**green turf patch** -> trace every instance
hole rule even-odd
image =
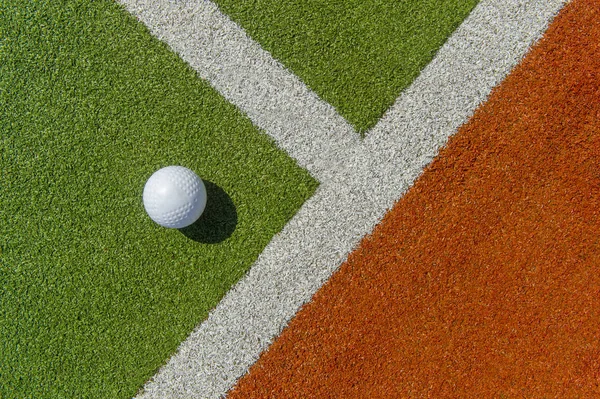
[[[130,398],[171,354],[231,286],[247,271],[264,247],[315,190],[317,184],[233,106],[224,100],[163,44],[151,37],[144,27],[112,1],[1,1],[0,11],[0,398]],[[185,231],[163,229],[145,215],[141,199],[144,182],[157,168],[176,163],[190,168],[209,181],[209,191],[218,201],[206,206],[216,214],[206,215],[205,226]]]
[[[479,0],[418,0],[402,1],[380,0],[350,0],[338,1],[304,0],[215,0],[222,10],[241,26],[268,51],[296,74],[323,99],[331,104],[361,133],[373,126],[400,94],[429,62],[448,37],[477,4]]]

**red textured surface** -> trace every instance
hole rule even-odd
[[[600,397],[600,2],[596,0],[575,0],[558,15],[545,37],[450,142],[415,185],[332,278],[299,313],[232,392],[228,398],[350,398],[457,397],[490,398],[513,397],[547,398]]]

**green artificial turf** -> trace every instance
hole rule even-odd
[[[130,398],[157,370],[232,285],[246,272],[273,235],[277,233],[314,191],[317,184],[234,107],[216,93],[162,43],[152,37],[143,26],[111,0],[47,1],[0,0],[0,398]],[[144,212],[141,196],[145,180],[158,168],[172,164],[186,165],[208,181],[209,201],[202,224],[183,231],[162,228],[152,222]]]
[[[400,94],[429,62],[448,37],[477,4],[477,0],[237,0],[215,0],[222,10],[241,26],[268,51],[296,74],[323,99],[331,104],[361,133],[372,127]]]

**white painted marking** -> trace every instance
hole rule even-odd
[[[352,126],[336,112],[333,106],[323,101],[254,41],[237,25],[219,11],[215,3],[200,0],[184,1],[160,0],[121,0],[127,9],[145,24],[155,36],[166,43],[185,61],[227,99],[243,111],[255,125],[264,130],[284,150],[319,181],[324,182],[335,178],[337,173],[357,166],[354,156],[363,150],[359,136],[355,134]]]
[[[148,27],[151,32],[167,43],[226,98],[245,112],[251,120],[273,138],[277,144],[322,183],[317,193],[303,205],[299,212],[269,244],[246,276],[233,287],[204,322],[200,324],[169,361],[145,387],[139,398],[219,398],[227,392],[269,346],[296,313],[343,262],[364,236],[369,233],[391,207],[414,182],[447,141],[521,59],[532,44],[543,34],[552,18],[565,4],[567,0],[483,0],[444,45],[431,63],[371,131],[363,144],[347,122],[255,43],[211,2],[204,0],[119,0]]]

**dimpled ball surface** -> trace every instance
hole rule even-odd
[[[207,199],[206,190],[203,182],[194,172],[187,168],[180,166],[169,166],[156,171],[146,182],[143,193],[143,201],[146,211],[152,220],[162,226],[169,228],[182,228],[193,224],[200,216],[204,210]]]

